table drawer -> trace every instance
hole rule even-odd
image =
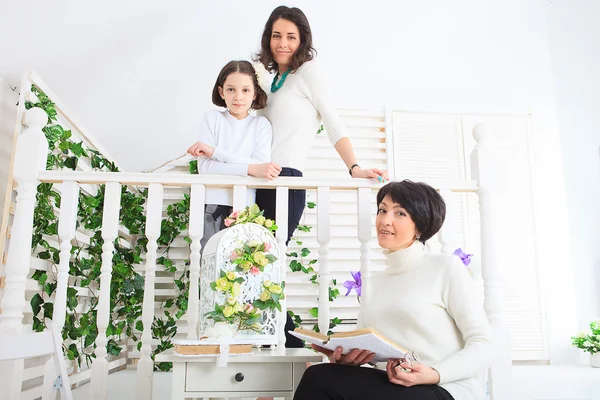
[[[187,363],[186,370],[185,391],[203,391],[207,392],[218,391],[289,391],[293,389],[292,367],[292,363],[264,363],[260,364],[250,363],[230,363],[225,367],[218,367],[213,363]],[[242,374],[244,378],[239,382],[236,379],[237,374]],[[238,375],[238,380],[242,377]]]

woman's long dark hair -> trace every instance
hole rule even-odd
[[[255,61],[261,62],[267,70],[274,73],[278,71],[278,66],[272,54],[270,43],[274,23],[279,19],[285,19],[295,24],[298,29],[300,36],[300,45],[292,57],[289,67],[291,71],[297,70],[304,62],[312,60],[317,52],[312,46],[312,32],[307,17],[300,9],[295,7],[280,6],[274,9],[265,25],[261,40],[261,49],[255,56]]]

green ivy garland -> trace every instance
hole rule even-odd
[[[96,323],[99,281],[103,240],[101,236],[102,213],[104,200],[104,185],[101,185],[95,196],[80,193],[77,224],[92,233],[89,244],[78,243],[72,247],[69,275],[76,278],[67,289],[67,313],[63,330],[63,340],[68,338],[73,342],[64,348],[66,356],[80,365],[83,359],[88,364],[95,356],[95,342],[98,332]],[[143,234],[145,227],[144,205],[147,199],[147,190],[136,191],[123,186],[121,196],[120,222],[137,241],[128,246],[121,236],[115,242],[112,277],[110,291],[110,319],[106,333],[108,338],[107,353],[117,357],[123,349],[118,343],[125,337],[136,341],[138,350],[142,347],[138,335],[143,329],[141,318],[143,301],[144,279],[134,268],[142,262],[141,254],[146,252],[147,239]],[[49,182],[38,185],[37,200],[34,217],[33,250],[41,248],[37,255],[41,259],[48,260],[52,265],[52,271],[36,270],[31,277],[40,284],[40,293],[35,293],[30,302],[33,313],[33,330],[38,331],[45,329],[45,319],[52,319],[53,305],[48,299],[56,289],[56,268],[59,261],[59,249],[48,242],[47,238],[58,240],[58,219],[55,212],[60,206],[60,195]],[[106,170],[118,173],[118,168],[98,152],[72,140],[70,131],[55,123],[57,114],[54,103],[39,89],[32,85],[31,91],[38,97],[37,103],[25,102],[25,108],[40,107],[48,114],[48,123],[43,129],[49,144],[47,169],[76,168],[80,158],[88,158],[93,170]],[[171,340],[177,332],[176,323],[187,311],[187,294],[189,273],[186,268],[175,283],[180,293],[176,298],[166,300],[163,304],[164,316],[160,317],[155,316],[152,326],[153,338],[161,340],[151,356],[173,347]],[[168,207],[166,219],[162,221],[158,245],[166,247],[165,254],[156,261],[168,271],[175,273],[176,269],[168,254],[172,241],[186,228],[189,221],[189,195],[181,201]],[[79,290],[89,290],[89,304],[84,306],[85,311],[77,311]],[[171,367],[170,363],[158,363],[156,369],[168,371]],[[169,312],[175,306],[176,312]]]

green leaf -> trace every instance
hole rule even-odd
[[[107,344],[107,350],[108,354],[115,356],[119,356],[120,353],[122,349],[120,346],[118,346],[114,339],[110,339]]]
[[[197,160],[193,160],[189,162],[189,170],[190,174],[198,174],[198,171]]]
[[[317,318],[318,316],[318,307],[314,307],[310,309],[309,308],[309,312],[313,317]]]
[[[312,202],[307,202],[307,204],[306,204],[309,209],[314,209],[316,207],[316,203]]]
[[[143,331],[144,327],[143,326],[143,322],[141,321],[137,321],[135,326],[136,330],[141,331],[139,332]]]
[[[84,337],[84,348],[86,348],[92,345],[94,342],[96,338],[96,336],[88,335]]]
[[[308,248],[302,248],[301,251],[301,256],[303,257],[307,257],[311,252]]]
[[[76,157],[81,157],[83,156],[88,157],[88,156],[84,149],[83,150],[82,142],[78,142],[80,143],[72,143],[71,146],[71,150]]]
[[[302,264],[299,262],[295,260],[292,260],[289,265],[290,269],[294,272],[297,272],[302,270]]]
[[[77,295],[77,290],[71,287],[67,288],[67,305],[68,309],[72,311],[76,308],[78,304]]]
[[[69,157],[65,159],[64,163],[66,167],[71,169],[74,170],[76,169],[78,160],[77,157],[72,156],[74,157]]]
[[[31,298],[30,302],[32,309],[33,315],[37,315],[40,311],[41,310],[41,306],[44,302],[44,301],[38,292]]]
[[[53,308],[54,304],[52,303],[44,303],[42,307],[44,311],[44,318],[51,319],[53,318]]]

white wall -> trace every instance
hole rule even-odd
[[[1,214],[4,207],[9,167],[12,149],[12,145],[15,126],[15,122],[17,109],[16,105],[18,101],[18,91],[13,91],[14,86],[11,87],[7,81],[0,76],[0,219],[2,218]]]
[[[560,140],[565,171],[567,203],[569,208],[573,269],[577,277],[576,283],[578,322],[580,329],[587,328],[590,321],[600,319],[600,100],[600,23],[600,3],[596,0],[553,0],[546,3],[546,11],[548,22],[548,31],[557,101],[558,118],[560,126]]]
[[[478,0],[410,0],[354,2],[305,0],[293,2],[304,10],[312,24],[315,41],[338,107],[381,107],[388,104],[400,109],[446,112],[533,112],[534,125],[534,161],[538,217],[539,257],[548,294],[548,315],[552,361],[574,360],[576,353],[569,345],[569,336],[576,331],[575,302],[560,150],[543,0],[506,0],[498,3]],[[200,116],[210,107],[210,92],[218,71],[228,59],[247,58],[257,49],[262,27],[278,1],[251,2],[235,0],[226,3],[190,0],[171,3],[161,1],[137,2],[47,2],[27,0],[3,5],[8,11],[0,26],[0,37],[16,40],[0,40],[0,58],[7,63],[0,73],[15,83],[22,68],[33,67],[127,170],[147,170],[183,153],[193,138]],[[563,297],[552,295],[560,290]]]

